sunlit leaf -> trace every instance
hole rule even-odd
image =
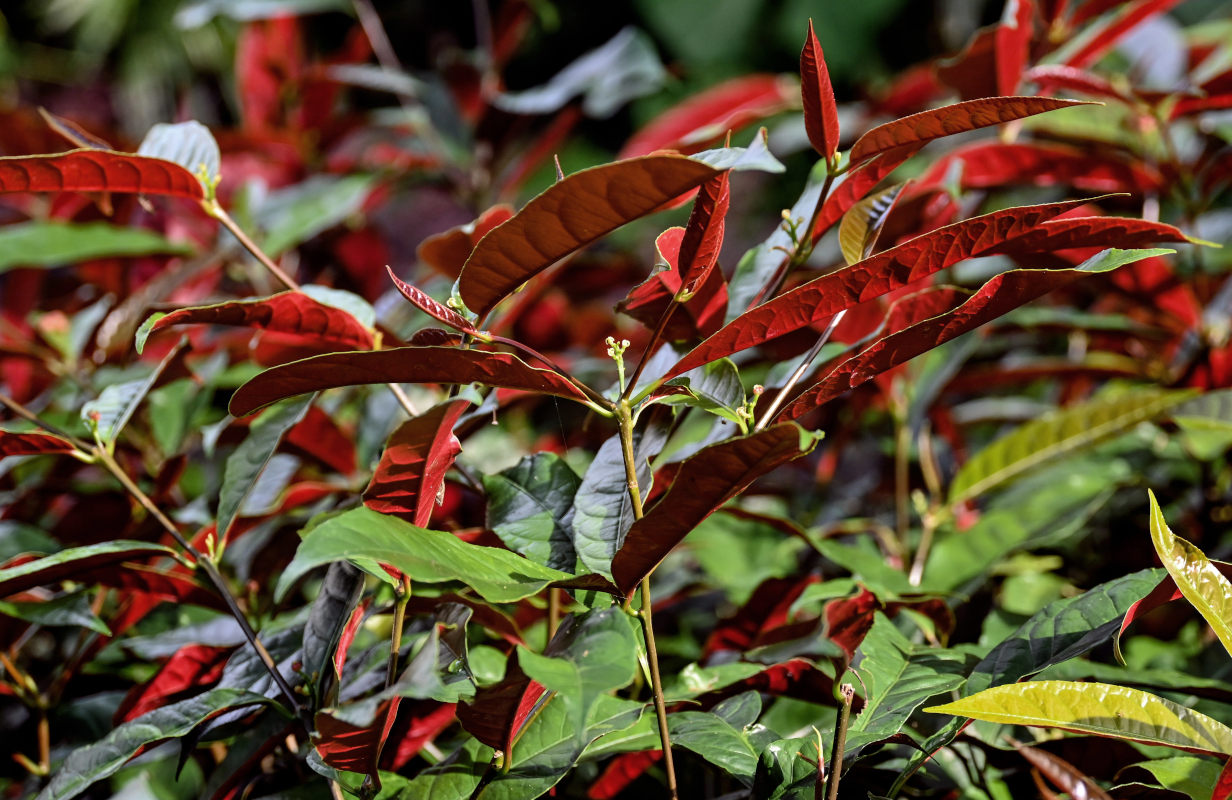
[[[0,274],[18,267],[49,268],[97,258],[129,257],[158,254],[182,255],[192,252],[192,247],[185,243],[173,242],[153,231],[141,228],[123,227],[104,222],[91,222],[79,223],[46,220],[7,225],[0,229]]]
[[[197,200],[204,198],[202,185],[195,176],[178,165],[164,160],[109,151],[82,149],[54,155],[17,156],[0,158],[0,193],[15,192],[114,192],[177,196]]]
[[[454,425],[471,403],[464,399],[443,403],[399,426],[391,436],[370,482],[363,495],[364,503],[369,509],[386,514],[392,514],[421,527],[427,524],[444,483],[445,476],[462,447],[453,432]]]
[[[806,129],[809,141],[817,152],[828,161],[832,161],[838,146],[840,132],[837,108],[823,51],[814,32],[811,18],[800,58],[801,91]]]
[[[1109,51],[1128,33],[1148,18],[1167,11],[1178,4],[1179,0],[1143,0],[1139,2],[1125,4],[1102,21],[1093,25],[1069,41],[1060,56],[1065,65],[1077,68],[1090,67],[1103,55]]]
[[[172,124],[160,123],[153,126],[147,133],[137,150],[138,155],[161,159],[178,164],[210,185],[215,185],[221,177],[221,157],[219,147],[209,129],[197,121],[190,121]]]
[[[901,184],[881,191],[858,202],[845,213],[840,224],[838,236],[840,245],[844,258],[849,265],[859,262],[870,255],[878,234],[903,188]]]

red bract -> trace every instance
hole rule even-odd
[[[174,701],[186,692],[208,686],[217,681],[233,648],[202,645],[187,645],[175,652],[149,681],[136,687],[127,694],[113,715],[113,722],[118,725]]]
[[[942,185],[956,168],[958,184],[965,188],[992,188],[1018,184],[1049,185],[1068,185],[1082,191],[1105,192],[1131,192],[1138,194],[1158,192],[1164,180],[1158,172],[1146,166],[1110,156],[1104,157],[1074,148],[1030,143],[986,143],[961,148],[937,160],[929,170],[917,180],[916,185],[922,187]]]

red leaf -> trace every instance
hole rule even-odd
[[[65,440],[53,435],[32,432],[22,433],[0,430],[0,458],[11,456],[22,456],[42,454],[67,453],[73,452],[75,448],[72,444]]]
[[[716,85],[677,104],[653,119],[629,140],[619,154],[622,159],[645,155],[658,150],[676,150],[692,152],[731,131],[790,108],[797,90],[793,82],[776,75],[758,74],[733,79]]]
[[[1111,49],[1127,34],[1140,23],[1153,16],[1167,11],[1177,4],[1180,0],[1140,0],[1136,2],[1128,3],[1118,11],[1101,27],[1089,29],[1081,35],[1082,44],[1064,61],[1066,65],[1079,68],[1084,68],[1090,66]]]
[[[1078,269],[1059,269],[1055,270],[1016,270],[994,277],[958,308],[884,337],[856,356],[846,361],[789,405],[782,414],[783,419],[795,419],[804,414],[887,370],[1006,313],[1023,304],[1091,273]]]
[[[935,71],[939,81],[955,90],[961,100],[993,97],[998,95],[996,58],[997,54],[997,27],[991,26],[978,29],[961,51],[953,57],[936,63]]]
[[[1125,93],[1119,90],[1105,78],[1075,67],[1056,64],[1034,66],[1024,74],[1024,80],[1035,83],[1041,91],[1053,91],[1060,89],[1077,92],[1096,97],[1115,99],[1125,101],[1131,100]]]
[[[778,425],[752,435],[730,439],[703,449],[683,462],[675,479],[661,500],[630,528],[623,544],[611,562],[614,582],[626,595],[697,525],[759,477],[783,464],[810,452],[812,444],[800,442],[805,433],[795,425]]]
[[[648,769],[663,758],[663,750],[648,750],[639,752],[628,753],[618,756],[607,765],[603,772],[588,789],[586,797],[592,800],[610,800],[620,794],[626,787],[640,776]]]
[[[725,219],[730,203],[729,173],[725,171],[708,180],[700,186],[679,247],[678,269],[683,290],[692,293],[706,280],[717,263],[724,237]]]
[[[861,588],[860,594],[851,598],[842,598],[832,601],[826,605],[823,613],[826,621],[826,636],[844,651],[849,659],[853,657],[856,651],[873,624],[876,611],[881,609],[881,605],[874,594],[866,588]]]
[[[377,710],[374,725],[362,728],[334,717],[324,712],[318,712],[315,717],[314,745],[322,760],[334,768],[375,776],[382,748],[396,717],[401,698],[395,697],[381,703]]]
[[[1178,229],[1168,224],[1133,218],[1087,216],[1089,217],[1070,217],[1050,220],[1024,235],[993,249],[993,253],[1022,254],[1053,251],[1075,248],[1141,248],[1157,243],[1186,242],[1191,241]]]
[[[1087,102],[1038,97],[991,97],[967,101],[923,112],[881,125],[867,132],[853,145],[850,155],[851,164],[856,164],[884,151],[907,144],[927,142],[938,138],[1007,122],[1066,107],[1087,104]]]
[[[17,192],[115,192],[169,195],[201,200],[204,194],[200,181],[181,166],[165,160],[110,151],[82,149],[61,154],[8,157],[0,158],[0,193]]]
[[[10,574],[0,581],[0,597],[4,597],[31,589],[37,586],[54,584],[66,579],[76,579],[78,575],[86,571],[117,564],[126,560],[173,555],[174,551],[165,546],[131,541],[113,541],[81,548],[79,552],[68,551],[26,562],[17,567],[10,565],[3,565]]]
[[[285,436],[286,443],[298,448],[342,475],[350,475],[357,469],[354,443],[349,435],[343,432],[329,415],[314,404],[309,407],[302,420],[291,428]]]
[[[353,316],[344,310],[318,302],[302,292],[286,291],[263,299],[226,302],[214,305],[180,309],[158,319],[150,329],[151,333],[176,325],[197,323],[249,327],[280,333],[300,335],[353,350],[367,350],[373,347],[372,334]]]
[[[507,295],[558,260],[632,220],[648,214],[689,189],[693,189],[720,172],[706,164],[681,155],[653,155],[603,165],[577,172],[557,182],[532,200],[511,219],[494,229],[475,246],[463,269],[457,287],[468,308],[483,318]]]
[[[1045,220],[1080,205],[1086,201],[1064,201],[1056,203],[1006,209],[959,222],[927,233],[848,267],[828,274],[793,289],[745,313],[689,352],[662,379],[667,380],[691,369],[830,318],[836,313],[921,279],[966,258],[979,255],[1031,230]]]
[[[340,636],[338,645],[334,652],[332,660],[336,678],[340,679],[342,675],[350,647],[368,608],[371,603],[371,598],[367,598],[354,608]]]
[[[761,635],[786,623],[789,609],[806,587],[818,579],[811,576],[803,580],[795,578],[770,578],[761,582],[747,601],[732,618],[722,621],[710,634],[703,649],[704,656],[708,658],[720,651],[745,652],[755,647]]]
[[[470,404],[468,400],[454,400],[436,406],[427,412],[400,425],[391,436],[375,472],[363,496],[364,504],[376,512],[395,515],[419,527],[427,525],[445,476],[462,447],[452,430],[458,419]]]
[[[1033,34],[1034,6],[1033,0],[1006,0],[1003,14],[995,33],[996,49],[996,72],[998,93],[1002,95],[1012,95],[1017,88],[1028,58],[1029,47]]]
[[[516,650],[509,660],[505,679],[494,685],[480,688],[473,701],[460,703],[457,709],[457,717],[463,728],[480,741],[496,749],[510,752],[514,741],[546,692],[544,687],[527,677],[519,665]]]
[[[401,294],[421,311],[440,322],[456,330],[468,333],[473,333],[477,330],[467,319],[457,312],[434,299],[421,290],[401,280],[396,276],[391,268],[387,265],[387,270],[391,279]]]
[[[1013,740],[1009,740],[1021,755],[1056,786],[1071,797],[1081,797],[1093,800],[1111,800],[1111,796],[1101,788],[1089,777],[1081,772],[1066,760],[1044,750],[1026,746]]]
[[[812,233],[814,245],[826,231],[857,203],[866,196],[871,189],[891,172],[919,150],[921,144],[911,144],[884,152],[847,173],[844,179],[832,188],[827,197]]]
[[[1027,143],[1011,143],[993,142],[972,145],[955,151],[939,159],[917,182],[920,187],[942,186],[954,169],[956,161],[961,163],[959,181],[962,188],[990,188],[1018,184],[1048,186],[1060,184],[1087,191],[1104,192],[1126,191],[1141,194],[1159,191],[1162,180],[1157,172],[1142,165],[1062,146]]]
[[[678,268],[679,252],[685,232],[683,228],[675,227],[667,230],[656,239],[656,250],[671,269],[654,273],[644,282],[635,288],[617,306],[618,310],[638,320],[652,329],[657,325],[674,297],[682,290],[681,274]],[[664,338],[669,341],[689,340],[710,335],[721,327],[727,304],[727,287],[721,271],[711,269],[688,301],[680,305],[669,319],[663,333]]]
[[[510,219],[514,213],[511,206],[504,204],[499,204],[488,209],[476,220],[468,224],[455,227],[424,239],[417,249],[417,258],[451,279],[457,278],[476,243],[494,228]]]
[[[244,416],[286,397],[338,387],[379,383],[419,383],[462,384],[476,382],[488,385],[556,395],[581,401],[586,398],[575,385],[556,372],[532,367],[511,354],[440,347],[406,347],[377,351],[360,351],[324,354],[272,368],[252,378],[235,392],[230,403],[230,411],[236,417]]]
[[[423,750],[424,746],[433,740],[456,720],[456,706],[452,703],[439,704],[425,713],[416,712],[407,722],[401,722],[410,715],[404,713],[391,732],[391,739],[396,742],[396,748],[391,754],[387,749],[381,761],[383,767],[396,771],[400,769]],[[420,707],[427,704],[416,704]]]
[[[1232,757],[1225,764],[1221,771],[1214,788],[1211,800],[1229,800],[1232,796]]]
[[[810,142],[816,151],[829,162],[833,161],[840,135],[836,103],[822,49],[814,32],[813,24],[810,18],[806,39],[800,57],[801,92],[806,130]]]
[[[191,644],[180,648],[163,664],[151,679],[129,691],[113,715],[113,725],[126,722],[176,699],[178,695],[189,690],[201,691],[217,681],[220,677],[227,660],[234,648]]]

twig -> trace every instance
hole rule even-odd
[[[840,690],[842,698],[838,711],[838,717],[831,757],[827,790],[827,800],[836,800],[838,795],[838,789],[841,773],[851,708],[854,696],[854,686],[850,684],[843,684]]]
[[[267,255],[254,242],[218,203],[215,202],[206,206],[206,211],[216,218],[272,275],[292,291],[302,291],[300,284],[283,270]]]

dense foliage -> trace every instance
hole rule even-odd
[[[569,62],[545,48],[567,5],[514,0],[396,13],[362,0],[198,1],[180,5],[50,4],[48,14],[104,84],[60,90],[13,69],[0,142],[0,727],[14,758],[0,766],[5,797],[360,797],[513,800],[541,797],[899,798],[1119,797],[1212,799],[1232,797],[1232,593],[1225,532],[1232,517],[1232,259],[1218,247],[1232,219],[1232,20],[1227,2],[1008,0],[959,52],[865,82],[849,57],[829,63],[826,46],[849,54],[851,31],[819,9],[789,21],[801,46],[797,74],[720,69],[683,43],[690,15],[641,4],[654,35],[626,26]],[[11,32],[0,65],[36,62],[40,49]],[[414,46],[394,46],[385,24],[418,26]],[[666,67],[658,55],[665,40],[683,54]]]

